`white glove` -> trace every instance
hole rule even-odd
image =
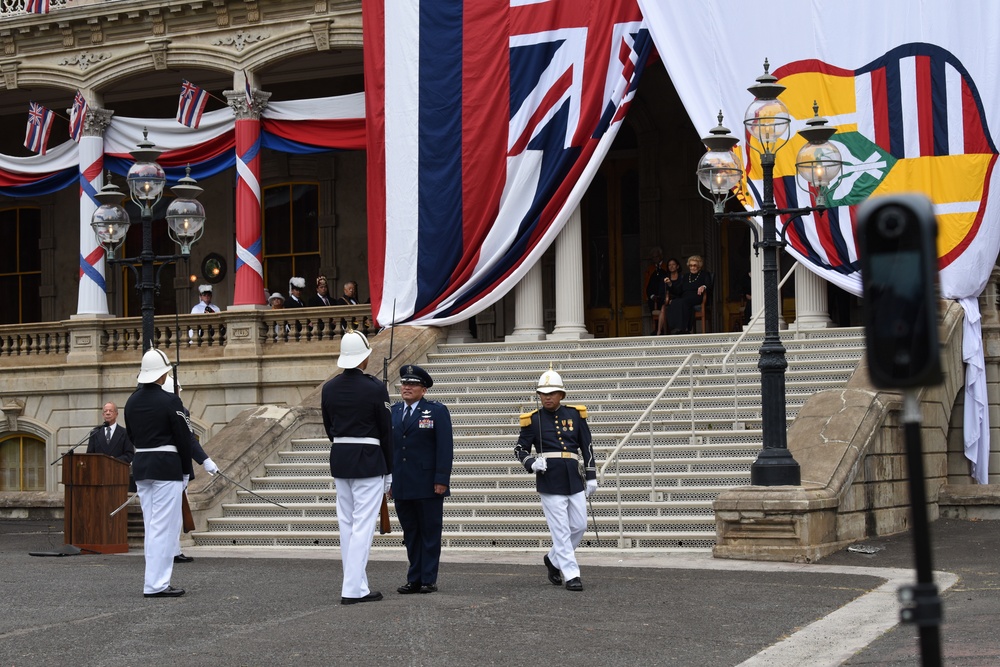
[[[383,477],[383,483],[384,487],[383,489],[383,493],[387,493],[390,491],[392,483],[392,474],[388,474]]]
[[[213,476],[219,471],[219,467],[214,462],[211,458],[206,458],[202,465],[204,469],[208,474]]]
[[[190,476],[187,474],[183,474],[182,480],[183,488],[184,489],[188,488],[189,480]]]
[[[585,495],[588,499],[598,488],[598,483],[596,479],[592,480],[586,480],[586,486]]]
[[[531,471],[538,473],[544,473],[547,469],[547,463],[546,459],[539,456],[535,458],[535,459],[531,465]]]

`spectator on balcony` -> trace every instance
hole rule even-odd
[[[343,291],[343,296],[336,301],[337,305],[358,305],[359,303],[357,292],[357,282],[352,280],[344,284]]]
[[[328,281],[325,276],[321,275],[316,278],[316,293],[308,301],[308,306],[313,307],[329,306],[334,304],[334,300],[329,295]]]
[[[700,255],[692,255],[687,262],[688,271],[681,276],[679,289],[676,285],[670,288],[670,295],[666,316],[670,334],[681,334],[690,333],[693,326],[695,307],[702,304],[703,296],[713,285],[712,275],[704,268],[704,261]]]
[[[303,291],[305,287],[305,280],[301,277],[292,277],[289,281],[289,295],[285,302],[285,308],[296,308],[307,307],[303,295]]]
[[[268,298],[268,302],[271,309],[282,309],[286,306],[284,304],[285,300],[283,296],[280,292],[272,292]]]
[[[220,309],[216,306],[212,305],[212,301],[213,295],[212,286],[208,284],[201,284],[199,288],[200,301],[192,307],[191,314],[218,313]]]

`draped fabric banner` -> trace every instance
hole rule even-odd
[[[653,44],[633,0],[441,0],[433,3],[414,0],[363,0],[368,152],[369,277],[374,315],[380,324],[411,323],[443,325],[462,321],[502,298],[541,257],[575,209],[617,133]]]
[[[843,180],[833,194],[830,211],[793,222],[788,229],[789,252],[807,268],[856,295],[861,289],[855,234],[854,206],[872,196],[913,191],[926,194],[934,203],[939,225],[938,250],[942,297],[960,300],[966,311],[965,338],[982,341],[976,298],[987,284],[1000,247],[1000,186],[993,174],[997,156],[995,129],[1000,121],[1000,45],[994,36],[1000,21],[1000,4],[983,0],[962,3],[960,9],[942,0],[844,0],[838,3],[785,0],[770,3],[767,11],[748,3],[703,3],[695,13],[682,0],[638,0],[669,74],[696,128],[704,136],[714,124],[721,108],[727,126],[743,137],[743,113],[753,98],[746,90],[762,72],[765,57],[786,91],[781,97],[791,111],[793,136],[813,114],[813,100],[839,133],[833,138],[846,162]],[[975,479],[986,484],[989,449],[982,345],[966,347],[966,406],[982,406],[975,420],[966,417],[966,449]],[[796,137],[776,155],[775,196],[778,206],[810,205],[809,196],[795,183],[794,160],[803,139]],[[742,142],[741,150],[748,163],[747,206],[759,206],[761,169],[756,157]],[[775,31],[775,15],[787,29]]]
[[[176,118],[146,118],[113,117],[103,139],[104,167],[123,177],[132,165],[130,153],[142,138],[144,129],[148,130],[149,139],[163,152],[159,160],[172,184],[185,175],[186,166],[191,165],[193,178],[201,180],[236,166],[235,119],[230,108],[205,113],[197,130],[177,123]],[[350,95],[270,103],[263,113],[261,143],[263,147],[286,153],[301,154],[334,150],[363,150],[365,146],[364,93]],[[76,142],[68,141],[42,155],[23,157],[0,155],[0,195],[14,197],[36,197],[58,191],[75,184],[79,176],[79,152]]]

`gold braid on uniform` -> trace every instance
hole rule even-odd
[[[581,417],[581,418],[587,419],[587,409],[585,405],[577,405],[565,404],[566,407],[572,408],[578,411]]]
[[[532,417],[539,410],[535,409],[527,413],[522,413],[519,418],[521,428],[525,427],[530,426]]]

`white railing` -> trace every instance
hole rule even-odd
[[[622,507],[620,465],[619,453],[637,431],[644,420],[648,420],[649,428],[650,462],[650,501],[656,500],[656,480],[655,469],[656,459],[654,450],[655,442],[653,413],[658,403],[667,391],[681,375],[686,367],[688,371],[688,397],[690,405],[690,413],[691,431],[694,432],[694,368],[703,367],[703,355],[699,353],[689,353],[664,386],[629,431],[608,456],[598,471],[598,476],[603,484],[609,464],[615,462],[615,473],[619,530],[619,546],[624,543],[624,531]]]

